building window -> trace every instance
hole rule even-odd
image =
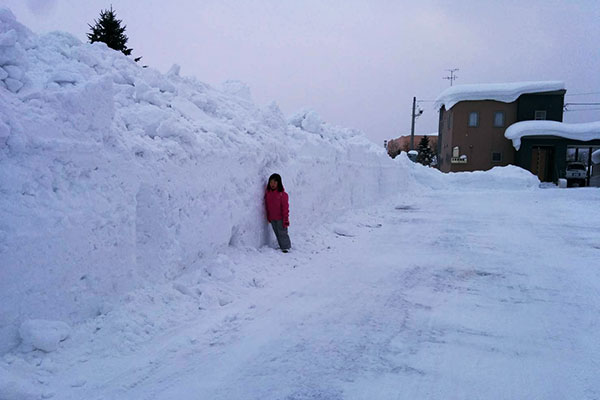
[[[452,157],[456,157],[455,158],[459,157],[459,148],[460,147],[456,146],[454,147],[453,148],[452,153]]]
[[[502,160],[502,153],[500,152],[492,152],[492,162],[501,162]]]
[[[477,127],[479,124],[479,113],[477,112],[470,112],[469,115],[468,126],[471,127]]]
[[[494,127],[503,127],[505,124],[505,114],[503,111],[499,111],[494,113]]]
[[[537,120],[546,120],[546,110],[536,110],[535,112],[534,119]]]
[[[448,113],[447,124],[448,131],[449,130],[451,129],[452,121],[452,115],[449,111]]]

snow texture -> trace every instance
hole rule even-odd
[[[47,352],[51,352],[57,349],[60,342],[64,340],[69,336],[70,328],[66,323],[59,321],[35,320],[27,320],[20,326],[19,333],[24,347],[29,347]]]
[[[514,149],[519,150],[521,143],[521,138],[525,136],[553,136],[582,141],[587,141],[600,139],[600,121],[585,123],[572,124],[554,121],[522,121],[511,125],[505,130],[505,137],[513,142]]]
[[[291,200],[291,235],[354,208],[363,207],[394,193],[406,178],[396,163],[358,131],[332,126],[322,121],[315,111],[303,114],[299,124],[289,125],[276,103],[255,106],[245,83],[228,80],[220,91],[192,78],[180,76],[180,66],[173,66],[165,76],[152,68],[142,68],[129,58],[102,43],[86,44],[68,34],[55,32],[38,37],[18,22],[10,11],[2,7],[0,16],[0,72],[3,76],[0,100],[0,292],[5,300],[0,305],[0,354],[19,344],[18,327],[28,319],[59,320],[71,324],[106,313],[119,296],[150,283],[168,282],[188,270],[202,270],[206,261],[228,246],[260,247],[275,240],[264,216],[263,193],[269,174],[280,173]],[[227,267],[218,267],[214,275],[227,280]]]
[[[446,89],[437,97],[434,103],[434,108],[438,111],[443,105],[447,111],[452,108],[457,103],[463,101],[490,100],[508,103],[515,101],[521,94],[550,92],[565,89],[565,83],[560,81],[541,81],[539,82],[525,82],[503,83],[477,84],[457,85]]]

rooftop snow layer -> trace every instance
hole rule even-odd
[[[600,121],[588,123],[570,124],[554,121],[522,121],[514,124],[508,127],[505,132],[505,137],[513,141],[513,145],[517,151],[520,147],[522,137],[527,136],[534,136],[547,135],[556,136],[576,140],[587,141],[596,139],[600,139]]]
[[[438,111],[443,105],[448,110],[460,101],[491,100],[508,103],[515,101],[521,94],[550,92],[560,90],[565,90],[565,83],[561,81],[542,81],[538,82],[522,82],[506,83],[476,84],[460,85],[451,87],[442,92],[435,100],[434,106]]]

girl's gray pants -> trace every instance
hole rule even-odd
[[[288,229],[283,226],[283,220],[275,220],[270,222],[272,226],[279,245],[282,250],[290,249],[291,243],[288,233]]]

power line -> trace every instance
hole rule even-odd
[[[565,108],[566,106],[575,105],[579,106],[584,105],[600,105],[600,102],[596,102],[594,103],[565,103]]]
[[[600,94],[600,92],[589,92],[585,93],[577,93],[569,94],[565,94],[565,96],[578,96],[587,95],[596,94]]]
[[[600,107],[596,107],[598,108],[581,109],[577,109],[573,110],[565,109],[564,112],[568,112],[581,111],[591,111],[600,110]]]

